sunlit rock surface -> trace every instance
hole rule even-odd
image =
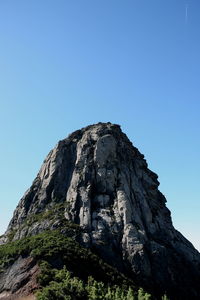
[[[13,240],[19,239],[25,236],[35,234],[47,229],[53,229],[59,226],[59,220],[53,223],[47,219],[35,222],[30,225],[23,225],[30,216],[49,210],[57,203],[64,203],[63,216],[68,220],[78,224],[84,229],[82,234],[81,243],[86,247],[90,247],[109,263],[153,291],[168,292],[175,295],[175,299],[200,299],[200,255],[190,242],[186,239],[173,227],[169,210],[166,206],[166,199],[158,189],[159,183],[156,174],[149,170],[143,155],[134,147],[125,134],[121,131],[120,126],[109,123],[99,123],[74,132],[67,138],[59,142],[46,158],[36,178],[17,206],[7,231],[1,241],[4,243],[11,232],[13,232]],[[1,284],[2,291],[6,286]]]

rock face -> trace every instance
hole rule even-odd
[[[98,124],[86,127],[73,133],[67,138],[61,141],[57,145],[48,155],[31,187],[25,194],[17,206],[2,243],[8,238],[9,234],[13,233],[13,240],[29,235],[38,233],[48,228],[54,228],[56,224],[52,224],[47,220],[33,223],[29,226],[22,226],[29,217],[40,213],[51,208],[57,203],[65,203],[64,215],[67,220],[79,224],[84,230],[81,243],[97,252],[101,257],[155,294],[162,294],[166,292],[171,295],[171,299],[200,299],[200,255],[190,242],[177,231],[173,227],[169,211],[165,205],[166,199],[158,189],[159,184],[156,174],[149,170],[143,155],[132,144],[118,126],[110,123],[98,123]]]
[[[39,272],[39,268],[38,266],[32,258],[25,258],[19,257],[11,266],[7,268],[5,272],[0,274],[0,292],[0,299],[4,300],[20,300],[25,296],[30,296],[37,287],[37,276]]]

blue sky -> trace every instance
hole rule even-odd
[[[122,129],[145,156],[151,169],[159,175],[160,189],[168,199],[167,205],[172,212],[173,225],[186,236],[196,247],[200,249],[199,228],[200,195],[199,191],[200,147],[199,131],[200,125],[200,88],[199,84],[200,72],[200,0],[136,0],[72,0],[29,0],[0,0],[0,139],[1,137],[0,158],[1,171],[0,176],[1,187],[0,192],[1,209],[0,214],[0,232],[3,233],[20,198],[31,184],[48,152],[59,140],[64,138],[72,131],[93,123],[110,121],[121,125]]]

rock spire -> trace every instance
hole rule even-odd
[[[173,226],[169,210],[166,206],[166,200],[163,194],[158,189],[159,184],[157,175],[149,169],[143,155],[134,147],[125,134],[121,131],[120,126],[109,123],[98,123],[74,132],[65,139],[59,142],[53,150],[49,153],[32,185],[22,198],[17,207],[4,238],[4,242],[11,232],[13,232],[13,240],[20,239],[28,235],[33,235],[46,229],[53,229],[60,225],[58,220],[52,224],[48,219],[34,222],[28,226],[22,225],[32,216],[36,216],[51,209],[58,204],[64,204],[63,215],[66,220],[80,225],[83,231],[79,242],[83,245],[92,249],[106,261],[148,289],[159,294],[163,294],[167,291],[175,299],[200,299],[200,255],[190,242],[183,237]]]

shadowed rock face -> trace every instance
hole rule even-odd
[[[48,219],[42,223],[38,222],[32,226],[19,227],[29,216],[47,210],[56,203],[66,203],[63,213],[66,219],[80,225],[84,230],[81,241],[85,246],[93,249],[108,262],[127,274],[139,283],[156,293],[162,294],[166,291],[170,294],[172,299],[200,299],[200,255],[193,245],[188,241],[173,227],[169,211],[165,205],[166,199],[158,189],[159,184],[156,174],[149,170],[142,154],[131,143],[118,125],[114,125],[110,123],[99,123],[74,132],[67,138],[59,142],[55,148],[49,153],[32,185],[18,204],[4,238],[4,242],[11,231],[15,232],[13,240],[18,239],[28,235],[37,233],[49,227]]]

